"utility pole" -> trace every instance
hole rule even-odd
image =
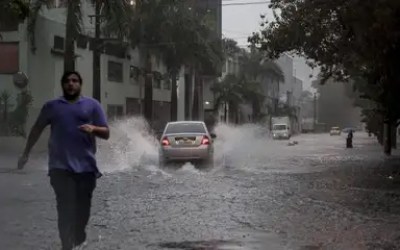
[[[101,7],[98,1],[94,1],[95,7],[95,13],[94,17],[95,21],[95,34],[93,50],[93,98],[101,102],[101,73],[100,64],[101,66],[100,57],[101,57],[100,50],[101,43],[100,40],[100,31],[101,15],[100,17],[101,11]]]

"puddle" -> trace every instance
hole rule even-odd
[[[216,250],[235,249],[242,249],[236,247],[240,247],[241,243],[239,242],[232,241],[216,240],[212,240],[210,241],[192,241],[176,242],[172,242],[162,243],[158,245],[161,247],[170,249],[174,249],[195,250]],[[228,247],[230,248],[225,248]]]
[[[254,231],[250,232],[246,231],[238,231],[234,232],[233,239],[240,239],[240,241],[236,240],[219,240],[197,241],[168,242],[159,244],[158,246],[164,249],[198,250],[263,250],[268,249],[279,250],[288,249],[282,241],[280,237],[275,234],[269,232],[261,231]]]

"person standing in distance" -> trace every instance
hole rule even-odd
[[[59,235],[61,240],[63,250],[69,250],[81,245],[86,241],[86,228],[90,215],[92,194],[96,186],[96,181],[101,175],[96,162],[96,137],[107,140],[110,134],[105,115],[99,102],[91,98],[81,96],[82,79],[78,71],[64,72],[61,81],[63,96],[45,103],[35,123],[30,132],[25,149],[18,162],[18,169],[22,169],[28,161],[31,150],[48,124],[52,127],[49,142],[49,170],[50,182],[55,193],[57,206]]]

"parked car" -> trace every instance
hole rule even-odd
[[[341,135],[341,131],[339,127],[332,127],[330,131],[330,134],[331,136],[336,135]]]
[[[168,122],[160,139],[160,145],[159,158],[160,166],[163,166],[171,162],[183,162],[187,161],[192,162],[199,162],[213,166],[214,150],[213,141],[216,137],[216,135],[209,132],[204,122],[200,121],[181,121],[177,122]]]

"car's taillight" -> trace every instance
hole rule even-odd
[[[167,137],[164,137],[162,140],[162,145],[165,146],[169,146],[170,144],[170,143]]]
[[[202,139],[201,144],[204,145],[209,145],[210,143],[210,141],[208,137],[206,136],[205,135]]]

